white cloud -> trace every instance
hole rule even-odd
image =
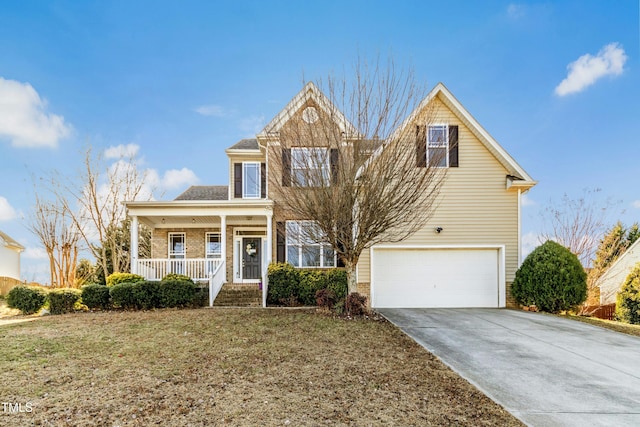
[[[0,197],[0,221],[6,221],[11,220],[17,217],[17,213],[13,207],[12,207],[7,199],[1,196]]]
[[[640,200],[637,200],[632,203],[632,204],[634,208],[636,208],[640,209]]]
[[[161,184],[164,189],[174,189],[184,187],[198,183],[198,179],[194,172],[186,168],[179,169],[181,170],[174,169],[166,171],[163,177]]]
[[[556,95],[563,96],[581,91],[593,84],[598,80],[608,75],[615,76],[622,74],[627,57],[623,48],[617,43],[612,43],[603,47],[595,57],[590,54],[585,54],[567,66],[568,70],[568,75],[555,89]]]
[[[112,146],[106,149],[104,153],[105,158],[110,159],[115,159],[132,157],[136,156],[139,151],[140,147],[139,145],[131,143],[126,145],[122,144],[116,146]]]
[[[524,193],[521,197],[521,204],[523,207],[528,206],[532,206],[536,205],[536,202],[534,201],[525,194]]]
[[[219,117],[224,117],[228,116],[230,112],[225,109],[221,106],[212,104],[208,105],[203,105],[195,108],[194,111],[204,116]]]
[[[507,14],[509,18],[513,20],[517,20],[525,16],[525,5],[512,3],[508,5],[507,10]]]
[[[44,248],[40,247],[27,247],[21,256],[28,259],[40,260],[48,258],[47,254]]]
[[[523,260],[537,247],[542,244],[541,240],[542,240],[541,236],[533,232],[529,232],[521,236],[522,260]]]
[[[59,140],[71,135],[72,127],[66,123],[63,116],[47,112],[47,104],[30,84],[12,80],[8,80],[0,77],[0,138],[8,138],[13,146],[20,147],[56,147]]]

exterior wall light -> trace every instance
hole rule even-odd
[[[442,227],[436,227],[435,230],[435,232],[439,234],[440,233],[444,230],[443,229]]]

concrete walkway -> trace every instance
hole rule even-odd
[[[503,309],[377,309],[390,321],[526,424],[533,426],[640,426],[640,338],[626,335],[594,326],[545,314]]]

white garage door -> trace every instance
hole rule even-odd
[[[500,249],[473,248],[443,249],[374,248],[372,260],[372,306],[380,308],[385,307],[499,307],[500,301]]]

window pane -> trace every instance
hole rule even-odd
[[[320,246],[302,246],[302,267],[316,267],[320,266]]]
[[[185,254],[184,234],[169,234],[169,254],[170,258],[184,258]]]
[[[244,171],[243,176],[243,197],[248,198],[258,198],[260,195],[260,163],[244,163],[243,167]]]
[[[428,147],[428,153],[429,165],[432,167],[447,167],[447,148],[438,148]]]
[[[447,132],[447,127],[443,125],[438,126],[429,126],[429,145],[445,145],[447,142],[447,137],[446,130]]]
[[[324,247],[323,245],[323,255],[324,267],[334,267],[335,265],[335,254],[334,250],[330,247],[325,245]]]
[[[299,267],[299,255],[298,246],[287,246],[287,261],[291,264],[296,267]]]
[[[297,221],[286,221],[286,237],[287,245],[298,244],[300,240],[299,237],[299,225]]]
[[[207,233],[206,252],[206,258],[221,257],[221,249],[220,234],[216,233]]]

